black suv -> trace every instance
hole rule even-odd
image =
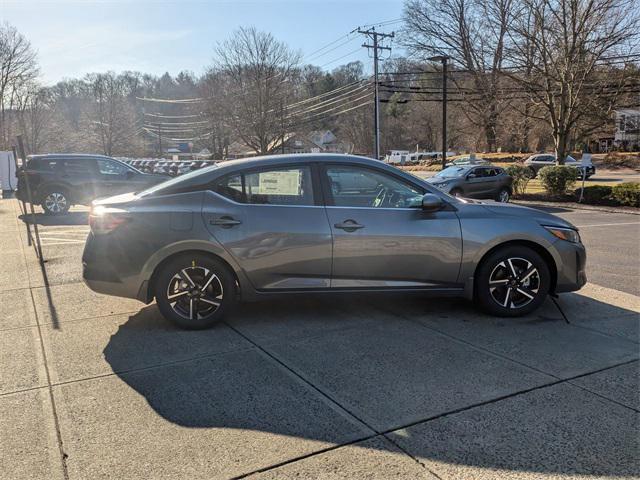
[[[107,156],[75,154],[48,154],[27,156],[26,166],[21,169],[18,175],[18,188],[16,194],[18,199],[28,201],[25,179],[27,175],[34,205],[39,203],[47,214],[56,215],[67,213],[71,205],[78,204],[89,205],[95,198],[111,196],[120,193],[142,190],[150,186],[168,180],[170,176],[144,173],[122,162]]]

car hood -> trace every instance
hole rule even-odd
[[[426,182],[431,183],[442,183],[444,182],[457,180],[461,178],[462,177],[434,177],[436,176],[425,179]]]
[[[525,217],[533,219],[543,225],[548,225],[568,228],[577,229],[573,224],[559,217],[543,211],[536,209],[518,205],[498,203],[481,203],[481,206],[485,209],[493,213],[503,216]]]

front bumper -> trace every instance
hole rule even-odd
[[[587,282],[586,269],[586,251],[584,245],[571,243],[563,240],[559,240],[554,245],[559,256],[556,288],[554,292],[560,293],[576,291],[583,287]]]

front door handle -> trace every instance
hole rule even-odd
[[[219,218],[212,220],[209,222],[211,225],[220,226],[224,228],[230,228],[237,225],[241,224],[242,222],[233,218],[229,216],[223,216]]]
[[[364,225],[359,224],[357,223],[353,220],[345,220],[344,222],[340,223],[336,223],[334,226],[335,228],[342,229],[348,232],[352,232],[358,229],[364,228]]]

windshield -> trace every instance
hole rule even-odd
[[[446,168],[435,175],[435,177],[443,178],[447,178],[458,177],[462,176],[466,170],[465,168],[461,167],[452,166]]]
[[[219,167],[215,164],[208,167],[202,169],[196,170],[190,172],[171,179],[153,186],[137,194],[140,197],[151,195],[163,190],[171,188],[178,185],[183,182],[186,182],[193,178],[201,175]]]

